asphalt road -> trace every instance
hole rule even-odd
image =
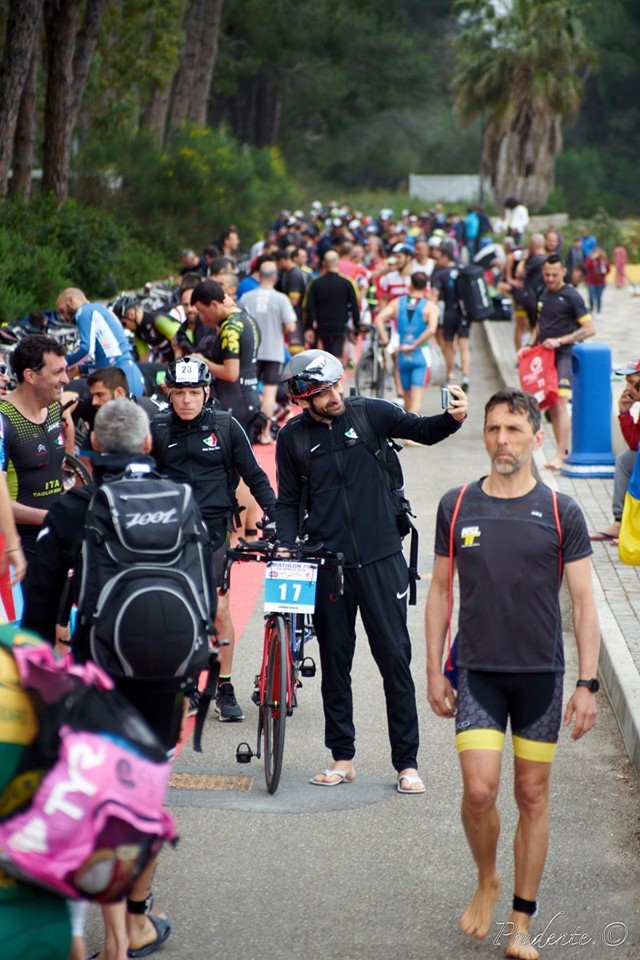
[[[459,821],[460,779],[451,722],[437,719],[428,708],[425,697],[423,612],[431,564],[435,513],[439,497],[447,488],[483,475],[487,466],[481,439],[482,405],[497,385],[480,330],[474,329],[470,418],[457,436],[434,448],[406,449],[402,454],[406,483],[421,531],[421,580],[417,605],[409,613],[422,736],[420,764],[428,793],[414,797],[397,795],[389,754],[381,683],[361,629],[353,674],[357,736],[356,781],[333,789],[313,788],[307,779],[331,760],[323,745],[319,677],[305,681],[298,710],[288,723],[284,771],[277,795],[268,796],[259,763],[238,767],[234,751],[241,738],[254,744],[257,718],[250,696],[261,653],[261,611],[258,607],[238,646],[233,679],[247,718],[243,724],[221,724],[212,717],[207,721],[204,755],[185,747],[176,764],[176,772],[254,777],[249,790],[171,790],[169,804],[179,821],[181,838],[178,849],[163,852],[154,886],[157,903],[171,918],[174,932],[157,956],[195,960],[288,960],[310,956],[340,960],[453,960],[501,956],[512,891],[512,842],[515,826],[510,743],[506,747],[500,803],[502,822],[500,859],[503,887],[492,932],[483,943],[468,940],[458,931],[457,920],[474,890],[474,871]],[[609,707],[601,700],[597,728],[577,745],[563,732],[552,780],[552,835],[533,933],[541,934],[541,956],[628,960],[640,958],[639,790]],[[91,912],[89,928],[90,953],[102,944],[97,910]],[[572,636],[567,632],[569,691],[575,678]],[[437,413],[439,390],[429,389],[424,412]]]

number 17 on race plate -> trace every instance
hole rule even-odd
[[[311,563],[294,561],[272,561],[267,564],[265,579],[265,603],[264,608],[266,613],[276,612],[291,613],[313,613],[315,608],[315,600],[317,577],[317,566]]]

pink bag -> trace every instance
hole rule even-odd
[[[162,805],[171,769],[161,746],[131,705],[115,690],[109,677],[94,664],[74,665],[69,658],[61,662],[47,644],[19,646],[20,638],[34,639],[23,633],[16,635],[14,644],[6,643],[6,627],[0,630],[0,643],[13,652],[24,690],[36,691],[47,704],[39,715],[40,730],[20,769],[2,794],[2,807],[16,812],[0,822],[0,867],[13,876],[64,896],[112,902],[127,894],[134,881],[165,840],[176,839],[175,821]],[[15,811],[17,787],[28,770],[33,781],[40,772],[33,765],[48,754],[52,760],[25,810],[23,793],[20,810]]]

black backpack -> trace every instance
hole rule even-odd
[[[401,447],[392,439],[378,434],[370,418],[367,408],[367,397],[353,397],[345,400],[347,416],[353,428],[382,471],[393,506],[398,531],[403,538],[411,532],[409,571],[409,604],[416,605],[416,581],[420,579],[417,568],[419,539],[417,530],[412,522],[413,515],[410,503],[405,495],[403,474],[398,454]],[[296,458],[300,466],[301,478],[303,485],[299,516],[299,536],[302,537],[309,498],[310,444],[309,437],[304,435],[309,431],[309,424],[301,418],[302,429],[292,431],[296,450]]]
[[[233,464],[232,453],[231,423],[232,417],[231,412],[215,408],[208,404],[203,409],[206,415],[201,427],[203,433],[215,433],[219,444],[227,477],[227,490],[231,508],[231,515],[229,519],[229,528],[231,532],[241,525],[240,516],[241,508],[237,500],[236,492],[239,481],[239,475]],[[153,440],[153,457],[161,473],[163,469],[171,435],[172,410],[168,409],[156,415],[151,422],[151,429]]]
[[[455,282],[456,295],[463,318],[468,321],[481,321],[491,317],[494,310],[494,305],[488,289],[482,267],[470,263],[467,267],[460,267]]]
[[[128,677],[182,689],[188,688],[209,665],[208,643],[213,630],[216,598],[212,593],[213,573],[207,531],[189,486],[166,479],[146,467],[143,473],[132,464],[122,476],[99,487],[93,495],[86,514],[78,603],[79,613],[78,630],[87,631],[91,658],[113,676]]]

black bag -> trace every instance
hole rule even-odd
[[[213,629],[214,599],[212,595],[213,573],[207,533],[190,487],[163,478],[150,469],[140,472],[131,466],[123,476],[96,489],[86,515],[78,606],[80,615],[79,630],[87,630],[92,659],[113,676],[134,677],[138,680],[168,681],[183,689],[192,684],[209,664],[208,643]]]
[[[456,295],[463,318],[468,321],[481,321],[491,317],[494,307],[486,282],[483,269],[479,266],[471,264],[459,269],[456,281]]]
[[[512,301],[510,297],[494,296],[492,298],[493,310],[490,319],[494,321],[511,321],[513,313]]]

